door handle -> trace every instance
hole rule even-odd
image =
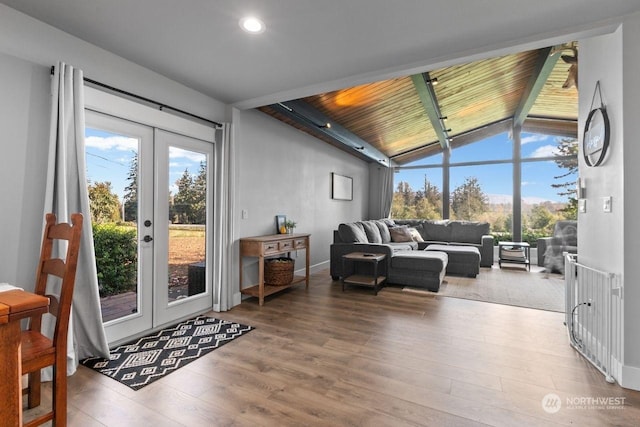
[[[148,242],[147,243],[152,241],[154,239],[151,236],[147,235],[145,235],[143,239],[144,242]]]

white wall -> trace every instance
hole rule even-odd
[[[212,120],[223,121],[230,121],[230,109],[222,103],[176,82],[59,30],[8,7],[0,3],[0,51],[49,68],[60,60],[83,70],[85,77],[143,96]]]
[[[271,234],[275,234],[275,215],[283,214],[297,222],[295,232],[311,234],[311,265],[317,268],[326,268],[334,230],[340,222],[360,220],[367,217],[368,204],[369,172],[368,164],[342,151],[257,111],[252,110],[244,111],[234,109],[233,118],[236,167],[235,238]],[[330,172],[335,172],[353,178],[353,201],[331,200]],[[254,282],[257,276],[256,260],[249,258],[243,262],[244,287]],[[304,255],[301,251],[295,264],[297,270],[304,266]],[[247,210],[249,219],[241,219],[242,210]],[[234,283],[238,283],[236,270]]]
[[[0,139],[0,198],[3,204],[0,210],[0,275],[0,281],[31,287],[35,274],[35,262],[39,254],[42,226],[46,158],[48,154],[48,144],[50,101],[50,67],[61,60],[84,70],[85,76],[182,109],[218,121],[229,121],[230,109],[224,104],[76,38],[0,4],[0,95],[0,128],[2,132]]]
[[[586,187],[587,213],[579,213],[579,224],[578,237],[580,262],[586,265],[615,273],[622,273],[624,266],[622,254],[624,234],[623,176],[621,172],[623,164],[623,145],[624,123],[623,119],[622,56],[622,28],[615,33],[590,39],[580,41],[580,66],[579,129],[583,129],[590,109],[596,83],[599,80],[603,101],[606,107],[611,126],[610,147],[604,163],[598,167],[587,167],[580,150],[579,173]],[[612,196],[613,208],[611,213],[604,213],[602,207],[603,196]],[[598,94],[594,103],[594,108],[600,106]]]
[[[0,139],[0,198],[2,205],[0,212],[0,281],[19,285],[31,289],[33,285],[42,232],[45,176],[43,172],[45,170],[48,146],[49,98],[50,87],[49,69],[0,53],[0,128],[2,132]]]
[[[637,241],[640,236],[640,198],[638,190],[640,179],[640,105],[640,43],[640,14],[625,20],[623,27],[622,44],[623,68],[622,72],[623,92],[623,112],[624,128],[622,138],[624,142],[624,156],[621,163],[624,173],[624,237],[622,241],[624,258],[624,282],[625,312],[624,323],[625,327],[624,342],[625,347],[623,377],[628,386],[640,390],[640,246]]]
[[[637,78],[640,72],[640,15],[628,16],[620,28],[613,33],[580,41],[580,99],[579,103],[580,119],[579,128],[583,129],[592,101],[596,82],[600,81],[603,101],[607,109],[611,127],[610,148],[604,163],[598,167],[588,167],[580,156],[580,175],[586,186],[587,213],[579,213],[578,247],[579,261],[583,264],[619,275],[624,289],[624,352],[621,383],[624,387],[640,389],[640,312],[638,308],[640,304],[640,247],[637,242],[640,231],[640,200],[637,189],[640,178],[638,163],[640,156],[640,84]],[[602,207],[604,196],[612,196],[613,208],[611,213],[604,213]],[[595,106],[599,106],[599,99],[596,94]]]

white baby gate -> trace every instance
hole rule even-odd
[[[619,378],[620,368],[622,364],[622,318],[623,314],[622,289],[615,274],[597,270],[578,263],[575,255],[565,254],[565,322],[568,329],[571,345],[605,375],[607,382],[613,382]]]

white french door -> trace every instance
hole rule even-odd
[[[214,155],[213,144],[188,137],[155,129],[155,201],[154,205],[155,229],[155,279],[157,292],[154,293],[154,326],[165,324],[212,307],[212,240],[210,234],[213,229],[213,176]],[[182,290],[179,295],[174,288]]]
[[[213,144],[96,112],[86,111],[87,169],[103,320],[109,343],[119,342],[148,330],[206,310],[212,306],[212,235],[214,156]]]

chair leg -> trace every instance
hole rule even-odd
[[[37,370],[28,374],[28,408],[31,409],[40,406],[41,402],[41,370]]]
[[[66,359],[63,363],[58,363],[53,367],[54,373],[54,380],[52,386],[52,408],[54,413],[53,426],[62,427],[66,426],[67,420],[67,378]]]

